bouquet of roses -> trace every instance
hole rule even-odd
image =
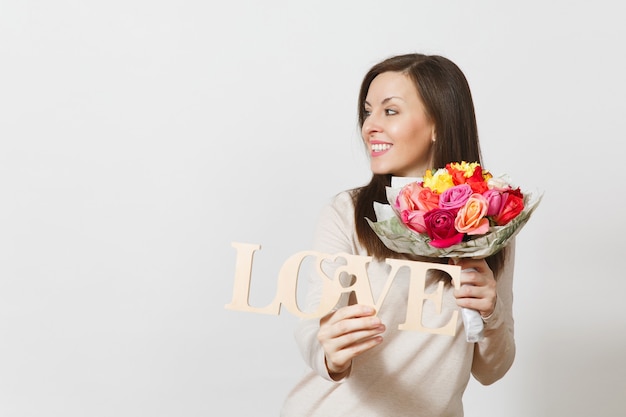
[[[505,176],[495,177],[478,163],[462,162],[448,163],[444,169],[427,170],[423,178],[392,178],[392,186],[387,188],[387,199],[389,204],[374,203],[377,221],[367,220],[372,228],[386,246],[397,252],[432,257],[487,257],[503,249],[521,229],[541,200],[541,194],[522,191]],[[478,341],[482,338],[483,322],[477,311],[462,309],[468,342]]]
[[[375,203],[376,222],[367,219],[372,228],[387,247],[397,252],[432,257],[487,257],[499,251],[519,232],[541,200],[542,194],[523,192],[505,176],[495,177],[479,164],[462,161],[447,164],[445,168],[427,170],[423,179],[393,177],[391,187],[386,188],[389,204]],[[396,186],[403,179],[405,184]]]

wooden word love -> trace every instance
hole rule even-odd
[[[430,293],[425,292],[426,275],[428,270],[440,270],[449,274],[456,289],[460,288],[461,266],[395,259],[388,259],[384,261],[392,267],[380,297],[375,301],[370,287],[366,268],[372,257],[353,255],[345,253],[329,254],[313,251],[304,251],[294,254],[285,261],[279,272],[276,296],[270,305],[261,308],[248,305],[253,258],[255,252],[260,249],[261,245],[233,242],[232,246],[237,250],[235,277],[232,301],[224,307],[225,309],[275,315],[279,315],[283,305],[289,312],[301,318],[321,318],[332,310],[343,293],[355,292],[359,303],[373,306],[378,312],[400,268],[407,267],[410,271],[410,282],[407,305],[406,321],[398,326],[399,330],[412,330],[454,336],[458,317],[458,311],[454,311],[450,320],[445,326],[438,328],[429,328],[422,325],[422,309],[424,300],[429,300],[435,303],[437,314],[441,314],[444,282],[439,282],[437,291]],[[314,257],[318,274],[323,283],[321,301],[314,312],[303,312],[299,307],[297,301],[297,283],[301,264],[308,257]],[[340,258],[345,260],[345,264],[338,266],[331,279],[322,270],[322,262],[327,261],[333,262]],[[340,274],[347,274],[355,278],[350,286],[343,286],[339,279]]]

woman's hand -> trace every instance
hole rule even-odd
[[[356,304],[341,308],[326,315],[320,321],[320,327],[317,337],[325,353],[326,365],[330,375],[335,380],[339,380],[347,374],[352,363],[352,359],[380,344],[384,339],[379,335],[385,331],[385,327],[375,313],[375,309],[369,306]]]
[[[497,296],[496,287],[496,281],[492,271],[489,267],[484,259],[478,259],[463,258],[455,260],[456,265],[461,266],[462,270],[468,270],[461,273],[461,288],[454,291],[454,295],[458,306],[477,310],[483,318],[489,317],[493,312],[495,308]]]

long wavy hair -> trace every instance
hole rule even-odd
[[[458,66],[447,58],[436,55],[425,55],[416,53],[390,57],[375,65],[366,74],[362,82],[358,99],[358,122],[361,129],[366,118],[365,102],[371,82],[380,74],[387,72],[398,72],[406,75],[412,80],[423,103],[428,116],[434,124],[437,138],[431,147],[433,168],[443,168],[447,163],[457,161],[482,162],[474,105],[469,85],[465,76]],[[365,218],[375,219],[373,201],[386,203],[386,187],[391,183],[391,174],[373,174],[369,184],[351,191],[354,202],[356,230],[359,241],[367,250],[370,255],[378,259],[405,257],[388,249],[373,231]],[[490,257],[486,260],[496,277],[503,266],[506,254],[504,250]],[[432,260],[438,263],[442,260]]]

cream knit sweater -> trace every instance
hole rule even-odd
[[[398,329],[398,325],[405,321],[408,284],[408,274],[405,267],[399,271],[378,313],[387,328],[383,343],[355,359],[349,375],[339,382],[332,381],[327,372],[321,347],[316,338],[320,320],[301,320],[295,332],[296,340],[308,370],[288,395],[281,411],[282,417],[404,417],[463,416],[462,398],[471,374],[484,385],[490,384],[503,377],[512,364],[515,353],[512,310],[512,284],[514,261],[514,250],[510,250],[504,271],[498,277],[498,297],[495,311],[485,323],[485,338],[479,343],[468,343],[465,339],[462,321],[459,314],[456,336],[440,335]],[[343,252],[360,255],[368,255],[357,240],[354,224],[354,208],[349,192],[343,192],[336,196],[321,214],[316,232],[314,250],[331,254]],[[458,309],[452,294],[453,287],[447,284],[444,291],[444,300],[441,314],[437,314],[430,301],[424,303],[423,324],[428,327],[441,327],[450,320],[452,312]],[[367,271],[373,295],[377,299],[387,279],[391,267],[381,262],[372,262]],[[321,291],[319,279],[311,279],[308,284],[305,310],[317,305]],[[427,282],[426,292],[435,291],[437,282],[430,278]]]

